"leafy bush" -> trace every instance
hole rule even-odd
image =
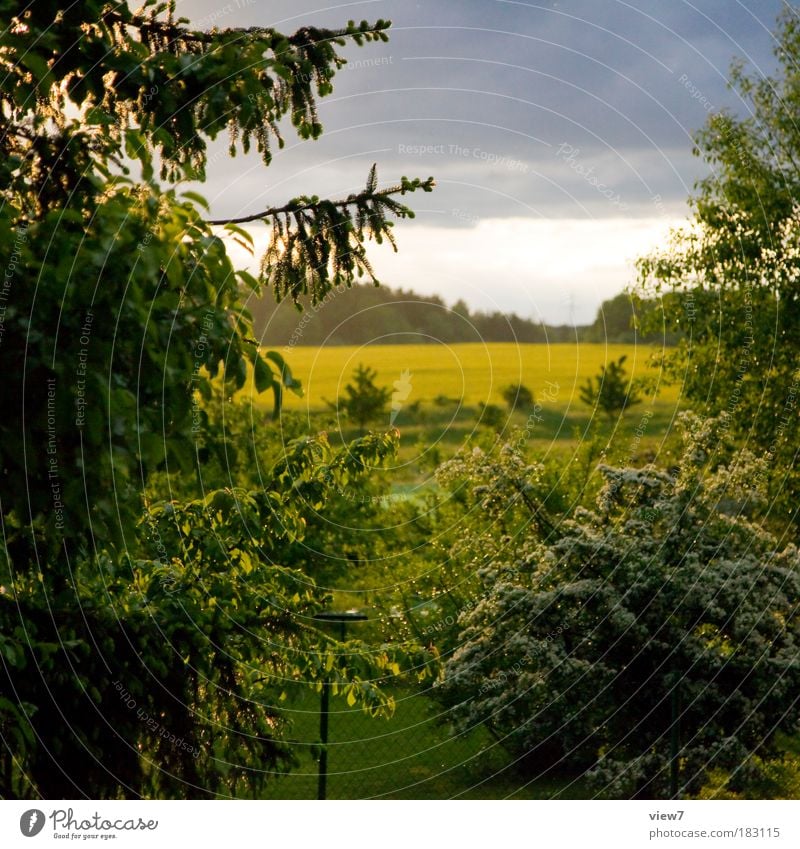
[[[45,797],[61,798],[81,788],[101,798],[118,793],[164,797],[210,795],[255,796],[269,775],[286,771],[293,763],[292,748],[285,743],[287,727],[279,709],[282,692],[290,681],[318,689],[327,678],[337,694],[373,713],[391,714],[393,703],[373,682],[398,674],[405,659],[422,675],[430,655],[397,640],[390,645],[341,644],[313,624],[313,616],[329,602],[329,594],[292,563],[292,547],[304,538],[309,513],[336,499],[342,487],[376,467],[397,448],[394,434],[365,436],[335,453],[323,436],[299,439],[284,446],[279,460],[262,465],[258,489],[233,486],[213,490],[204,497],[154,500],[139,521],[137,545],[127,557],[82,558],[73,564],[74,607],[56,611],[37,580],[12,572],[9,562],[0,558],[0,622],[11,622],[22,613],[27,630],[8,631],[0,646],[7,663],[0,675],[0,692],[14,692],[19,706],[0,698],[5,730],[13,736],[17,758],[24,757],[25,775],[8,760],[0,760],[0,781],[16,795],[29,795],[33,788]],[[33,744],[64,724],[66,728],[42,748]],[[70,768],[53,770],[53,757]]]
[[[342,411],[363,431],[369,423],[379,419],[386,414],[386,407],[392,395],[391,390],[386,387],[380,387],[375,384],[376,370],[363,364],[359,364],[356,368],[353,375],[353,382],[346,385],[345,390],[345,396],[340,396],[336,402],[328,402],[329,407],[337,411]]]
[[[521,384],[511,384],[503,389],[502,396],[510,411],[520,408],[525,409],[534,405],[534,396],[532,390]]]
[[[594,379],[588,379],[580,389],[580,398],[586,404],[603,412],[611,420],[629,407],[641,402],[637,389],[626,375],[624,364],[627,358],[624,354],[616,361],[610,362],[607,367],[603,365]]]
[[[478,423],[486,427],[494,429],[502,427],[506,419],[504,412],[499,406],[489,403],[479,402],[478,413]]]
[[[702,799],[762,799],[766,800],[789,799],[800,800],[800,738],[777,734],[775,744],[776,752],[766,758],[755,754],[737,768],[729,771],[719,768],[711,769],[696,797]]]
[[[458,730],[483,722],[537,770],[555,765],[586,772],[597,793],[613,797],[663,797],[669,795],[669,745],[674,703],[679,704],[680,782],[684,792],[698,792],[709,769],[733,770],[754,753],[768,757],[776,731],[796,733],[799,719],[800,647],[800,556],[795,545],[779,546],[776,539],[744,516],[758,507],[766,465],[744,451],[729,465],[716,460],[714,472],[705,471],[720,435],[719,422],[703,422],[686,415],[686,447],[678,470],[599,468],[604,483],[593,509],[579,508],[549,531],[532,523],[496,539],[491,560],[477,570],[482,582],[480,602],[461,612],[458,647],[446,665],[443,692],[451,704]],[[514,488],[524,493],[524,480]]]

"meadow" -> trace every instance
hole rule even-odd
[[[516,344],[504,343],[289,347],[279,350],[303,386],[303,397],[285,392],[284,410],[303,417],[313,430],[327,429],[331,439],[343,444],[359,434],[359,430],[332,406],[343,393],[357,366],[362,363],[376,370],[376,385],[403,390],[394,417],[388,404],[384,419],[370,425],[378,431],[395,424],[401,432],[401,448],[393,480],[396,491],[420,483],[428,476],[424,472],[489,430],[509,438],[520,432],[540,457],[567,457],[592,433],[607,440],[608,455],[629,462],[647,462],[662,452],[681,402],[679,387],[667,384],[652,360],[659,349],[649,345],[583,343],[576,341],[570,344]],[[613,420],[605,417],[581,401],[579,388],[605,365],[626,355],[625,370],[640,387],[641,401]],[[522,384],[533,391],[536,407],[510,411],[503,399],[503,389],[512,384]],[[255,396],[250,384],[239,394],[265,410],[272,405],[272,395]],[[482,405],[494,405],[499,419],[490,423],[482,414]]]
[[[579,404],[578,387],[607,363],[623,355],[627,356],[626,368],[634,379],[648,378],[657,384],[650,399],[662,405],[674,405],[678,397],[677,387],[666,387],[659,380],[659,372],[648,364],[654,348],[642,345],[576,343],[572,344],[515,344],[511,343],[342,346],[284,348],[280,351],[304,386],[304,398],[286,394],[286,409],[310,411],[326,409],[325,400],[335,400],[343,391],[357,365],[364,363],[378,370],[377,384],[391,386],[407,371],[412,388],[406,402],[428,404],[443,396],[472,408],[481,402],[502,405],[502,389],[510,384],[522,383],[533,391],[537,399],[546,396],[550,407],[567,412]]]
[[[285,410],[303,416],[311,429],[326,429],[332,439],[343,443],[358,435],[357,428],[328,404],[343,394],[355,368],[362,363],[376,370],[375,384],[397,390],[404,398],[393,420],[388,406],[384,418],[370,426],[382,430],[394,423],[400,431],[400,454],[387,475],[393,497],[412,500],[435,488],[432,470],[460,447],[490,442],[496,433],[510,437],[524,433],[526,446],[541,459],[554,459],[559,469],[578,459],[582,442],[598,436],[606,459],[641,464],[663,453],[680,400],[679,387],[666,385],[651,362],[654,348],[643,345],[577,343],[571,344],[453,344],[297,347],[280,351],[303,386],[303,398],[286,393]],[[456,737],[449,732],[446,711],[431,695],[414,689],[397,693],[397,709],[391,721],[375,720],[335,699],[332,712],[328,798],[529,798],[585,797],[583,784],[565,775],[522,776],[512,757],[482,725]],[[285,704],[298,763],[293,772],[270,785],[269,798],[314,798],[317,782],[315,746],[319,738],[318,694],[296,687]],[[580,399],[580,387],[604,366],[624,355],[627,374],[640,386],[641,402],[611,420],[594,411]],[[332,586],[335,609],[356,607],[375,618],[380,610],[369,607],[376,576],[346,574],[344,587]],[[509,384],[523,384],[533,392],[536,406],[510,411],[502,393]],[[481,418],[481,405],[495,405],[503,415],[491,425]],[[254,402],[269,406],[270,395]]]

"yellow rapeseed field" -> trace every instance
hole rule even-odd
[[[516,344],[510,343],[297,347],[279,350],[305,388],[303,399],[286,392],[285,408],[311,411],[325,409],[325,399],[333,401],[343,392],[357,365],[363,363],[377,370],[376,384],[390,387],[406,373],[410,389],[405,400],[409,404],[419,400],[425,406],[441,395],[470,407],[482,402],[502,405],[502,389],[510,384],[522,383],[532,390],[537,399],[546,398],[549,407],[557,409],[580,408],[579,387],[605,364],[626,354],[625,367],[633,377],[655,379],[658,389],[658,406],[674,406],[678,397],[678,387],[665,387],[659,379],[659,372],[648,363],[653,349],[643,345],[577,343],[571,344]],[[270,407],[273,398],[268,394],[261,403]]]

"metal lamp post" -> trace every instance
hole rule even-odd
[[[326,800],[327,784],[328,754],[327,748],[328,742],[330,683],[327,675],[322,684],[320,712],[320,740],[321,746],[319,762],[318,785],[318,799]],[[368,616],[355,610],[333,611],[317,613],[314,617],[316,621],[338,624],[340,641],[345,642],[347,624],[351,622],[368,620]]]

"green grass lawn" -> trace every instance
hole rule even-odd
[[[392,798],[397,799],[442,799],[451,798],[484,799],[513,798],[523,799],[582,798],[583,790],[580,784],[552,777],[532,780],[515,767],[508,755],[482,726],[462,736],[452,736],[439,703],[425,695],[409,691],[397,694],[397,710],[391,719],[370,717],[360,710],[347,708],[343,700],[332,699],[329,730],[329,754],[328,799]],[[286,777],[275,778],[266,797],[279,800],[317,798],[318,768],[310,747],[319,740],[319,694],[309,689],[299,689],[291,695],[285,711],[294,723],[290,736],[296,740],[299,767]]]

